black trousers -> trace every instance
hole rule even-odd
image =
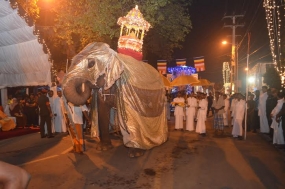
[[[44,137],[45,135],[45,128],[44,130],[45,123],[47,124],[47,128],[48,136],[52,136],[51,127],[51,117],[48,115],[44,115],[46,116],[40,116],[40,131],[41,137]]]
[[[271,125],[273,121],[272,120],[271,116],[269,115],[267,115],[268,122],[269,130],[270,130],[269,134],[271,138],[273,138],[274,130],[275,129],[271,128]]]
[[[249,131],[253,129],[254,127],[255,122],[254,121],[254,112],[251,112],[247,114],[247,131]]]
[[[207,115],[208,117],[210,110],[212,113],[212,117],[214,114],[214,108],[213,108],[210,106],[209,105],[207,111]]]
[[[254,112],[254,116],[253,120],[254,118],[253,130],[255,131],[260,128],[260,120],[258,114],[258,110],[255,110]]]
[[[27,108],[27,115],[26,113],[27,119],[27,125],[29,126],[34,125],[34,126],[38,125],[36,121],[36,116],[37,116],[35,108]]]

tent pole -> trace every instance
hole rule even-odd
[[[5,109],[6,106],[8,101],[8,93],[7,88],[2,88],[1,91],[1,101],[3,109]]]

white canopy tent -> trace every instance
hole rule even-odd
[[[51,65],[49,61],[49,55],[44,53],[43,49],[43,45],[38,42],[38,37],[33,34],[34,28],[29,26],[28,25],[23,18],[18,15],[18,10],[11,9],[10,1],[0,0],[0,83],[1,95],[3,106],[7,100],[5,100],[5,87],[29,86],[46,85],[51,85]]]

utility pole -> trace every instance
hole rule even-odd
[[[242,27],[245,25],[243,24],[236,24],[236,18],[243,17],[245,16],[243,15],[233,15],[231,16],[224,16],[223,19],[227,18],[231,18],[232,20],[232,25],[224,25],[224,27],[228,27],[232,28],[232,44],[231,61],[231,93],[232,91],[232,84],[234,81],[234,92],[238,92],[238,77],[237,79],[238,71],[238,65],[236,63],[236,52],[237,54],[236,47],[236,28],[238,27]]]

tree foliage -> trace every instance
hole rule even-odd
[[[37,20],[39,17],[39,10],[38,3],[37,5],[38,0],[16,0],[19,5],[20,5],[22,9],[24,9],[29,16],[35,20]],[[14,3],[15,0],[9,0],[13,3]]]
[[[274,67],[270,67],[266,69],[266,71],[263,76],[263,82],[267,84],[270,88],[274,88],[279,89],[281,88],[281,79],[278,72],[277,71]]]
[[[98,41],[107,43],[114,49],[116,49],[118,37],[119,37],[120,27],[117,23],[118,18],[124,16],[133,8],[138,5],[140,10],[143,14],[145,19],[150,23],[152,27],[144,39],[144,56],[148,53],[155,54],[161,58],[170,59],[174,48],[179,48],[185,37],[189,33],[192,26],[188,12],[190,4],[190,0],[122,0],[118,1],[110,0],[59,0],[51,2],[54,4],[51,6],[54,13],[54,26],[52,32],[49,30],[49,39],[53,44],[64,49],[63,52],[72,56],[79,51],[90,42]],[[33,8],[35,3],[25,4],[25,2],[37,2],[38,0],[29,1],[23,0],[17,0],[24,5],[31,16],[37,19],[37,9]],[[30,6],[32,7],[30,9],[26,8]]]

